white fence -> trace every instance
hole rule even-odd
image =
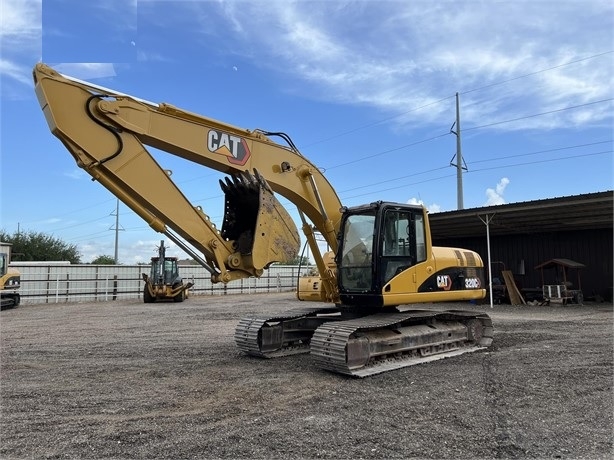
[[[94,301],[104,301],[142,298],[144,285],[141,273],[149,273],[149,265],[66,265],[34,263],[30,265],[23,262],[13,267],[21,272],[21,303],[60,303]],[[194,283],[189,291],[190,295],[218,295],[283,292],[296,290],[299,273],[299,266],[272,265],[260,278],[250,278],[234,281],[227,284],[211,282],[209,272],[199,265],[180,265],[180,272],[184,281]],[[306,267],[301,267],[301,273],[306,272]]]

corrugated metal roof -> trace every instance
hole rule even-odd
[[[584,230],[588,229],[613,228],[614,212],[614,192],[610,191],[499,205],[429,214],[432,238],[437,239],[483,236],[486,231],[484,220],[490,218],[490,235],[505,235]]]

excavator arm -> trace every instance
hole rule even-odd
[[[155,230],[168,236],[209,270],[214,282],[225,282],[251,276],[259,276],[271,262],[287,262],[297,256],[299,237],[293,221],[272,193],[279,193],[297,206],[303,223],[303,229],[321,274],[328,300],[335,301],[337,297],[335,273],[323,260],[314,237],[314,229],[322,235],[333,252],[337,250],[337,235],[341,218],[341,203],[333,188],[317,167],[302,156],[290,141],[288,146],[277,144],[268,137],[277,134],[242,129],[162,103],[156,104],[59,74],[49,66],[39,63],[33,70],[36,94],[50,129],[62,142],[82,168],[142,218]],[[156,162],[145,146],[159,149],[231,176],[220,182],[225,195],[225,217],[220,231],[201,207],[192,205],[172,180],[169,173]]]

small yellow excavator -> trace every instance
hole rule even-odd
[[[20,295],[18,291],[20,284],[20,273],[16,269],[7,267],[10,261],[11,245],[10,243],[0,243],[0,289],[1,309],[16,308],[20,302]]]
[[[188,289],[193,286],[193,283],[184,283],[179,273],[178,266],[178,262],[176,257],[167,257],[165,253],[166,249],[162,239],[158,251],[158,257],[151,257],[151,270],[149,275],[143,272],[142,277],[145,283],[143,294],[143,299],[145,303],[152,303],[158,300],[173,300],[176,302],[182,302],[188,298]]]

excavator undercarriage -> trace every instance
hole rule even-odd
[[[239,349],[251,355],[266,358],[272,358],[310,352],[316,365],[328,371],[358,377],[365,377],[392,370],[454,356],[487,348],[492,343],[493,335],[492,320],[485,314],[459,310],[441,311],[419,310],[386,312],[363,316],[334,308],[309,308],[301,310],[294,310],[272,317],[258,316],[242,318],[235,331],[235,340]]]
[[[341,318],[339,310],[334,307],[326,307],[322,308],[308,308],[291,310],[272,317],[260,315],[251,316],[241,319],[235,330],[235,341],[239,349],[250,355],[265,358],[280,357],[309,352],[309,345],[314,332],[321,325],[329,321],[334,321]]]

